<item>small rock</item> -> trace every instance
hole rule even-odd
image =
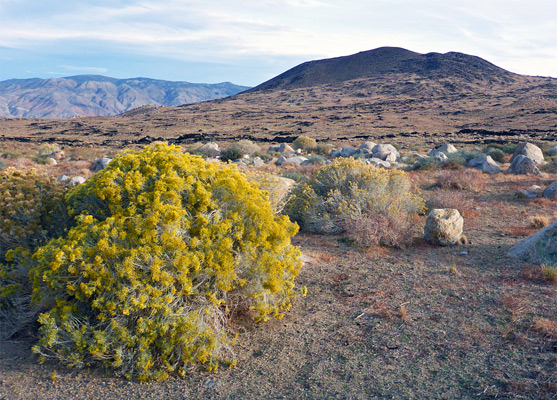
[[[91,168],[91,169],[93,172],[97,172],[108,167],[109,163],[113,160],[111,158],[103,157],[103,158],[96,160],[93,164]]]
[[[71,187],[76,186],[85,182],[86,180],[85,178],[80,176],[77,176],[72,178],[71,179],[68,183]]]
[[[55,180],[60,183],[67,184],[70,180],[71,178],[67,175],[61,175]]]
[[[56,165],[59,163],[53,158],[51,157],[46,159],[46,164],[49,165]]]
[[[458,254],[461,256],[465,256],[469,253],[467,251],[463,251]]]
[[[553,181],[543,192],[543,197],[550,199],[557,199],[557,181]]]

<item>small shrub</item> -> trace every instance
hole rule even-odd
[[[505,152],[499,148],[488,147],[486,151],[486,155],[491,156],[494,161],[502,163],[505,162]]]
[[[222,162],[232,161],[243,158],[245,154],[235,147],[232,147],[222,151],[221,154],[220,158]]]
[[[319,155],[313,155],[308,158],[308,164],[313,164],[324,165],[326,162],[325,158],[323,156]]]
[[[51,143],[42,143],[34,156],[32,160],[40,164],[44,164],[48,158],[49,157],[54,153],[61,150],[59,146],[55,144]]]
[[[543,265],[541,266],[541,270],[543,277],[544,281],[551,283],[557,283],[557,266]]]
[[[109,166],[69,192],[67,200],[78,223],[65,235],[37,249],[29,268],[33,286],[34,301],[47,310],[39,316],[40,338],[34,349],[42,360],[50,356],[74,368],[100,364],[118,374],[143,380],[163,379],[173,372],[183,376],[187,368],[199,363],[214,371],[220,362],[235,363],[231,346],[234,342],[228,322],[235,307],[250,307],[256,321],[282,317],[295,293],[294,280],[301,268],[300,251],[289,242],[298,228],[284,216],[276,217],[264,194],[233,167],[206,163],[201,157],[182,153],[178,147],[159,143],[146,147],[142,151],[125,153],[113,159]]]
[[[242,139],[237,142],[233,143],[230,147],[231,149],[235,149],[237,152],[242,154],[243,155],[252,155],[261,152],[261,148],[255,143],[254,143],[250,140]]]
[[[532,327],[535,331],[544,336],[550,338],[557,338],[557,321],[553,321],[548,319],[542,318],[536,318],[533,322]]]
[[[312,152],[317,146],[317,141],[313,138],[312,138],[305,136],[300,136],[294,140],[291,146],[295,149],[301,149],[307,152]]]
[[[316,233],[329,234],[344,232],[346,224],[364,217],[376,218],[380,216],[391,218],[395,221],[399,218],[406,218],[423,210],[423,200],[411,191],[411,184],[406,174],[401,171],[378,168],[350,158],[336,160],[332,163],[317,170],[309,180],[298,185],[293,190],[284,211],[292,218],[299,223],[305,230]]]
[[[530,217],[530,226],[535,229],[541,229],[550,225],[551,221],[548,217],[544,216],[542,216],[536,215],[538,216],[534,216]]]
[[[488,148],[498,149],[502,151],[503,153],[508,154],[513,154],[516,148],[516,144],[514,143],[509,143],[501,144],[493,143],[495,144],[490,144]]]
[[[326,156],[331,154],[333,147],[331,144],[325,143],[317,143],[317,145],[310,151],[313,153],[318,155],[322,155]]]
[[[358,218],[348,218],[341,221],[341,224],[349,240],[359,247],[366,248],[375,245],[382,245],[399,248],[404,247],[411,243],[414,233],[414,225],[410,219],[403,215],[387,216],[383,216],[375,214],[364,215]]]

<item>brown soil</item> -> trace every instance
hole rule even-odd
[[[506,257],[506,251],[526,234],[533,233],[529,220],[530,216],[545,216],[552,220],[557,219],[557,207],[555,201],[518,199],[515,190],[537,184],[544,187],[557,178],[556,174],[539,177],[518,177],[500,174],[487,179],[485,189],[478,192],[460,191],[475,204],[465,221],[465,232],[472,244],[445,248],[428,245],[417,237],[413,245],[405,249],[370,248],[360,249],[350,246],[344,238],[299,234],[295,239],[308,260],[296,282],[309,288],[307,297],[297,299],[284,319],[257,324],[239,318],[234,326],[240,335],[236,347],[238,366],[213,373],[193,371],[184,379],[172,378],[166,381],[143,384],[110,377],[101,371],[71,371],[51,362],[40,366],[30,352],[31,340],[0,342],[0,399],[218,399],[390,399],[557,399],[557,285],[543,281],[539,267]],[[423,188],[431,187],[433,172],[415,173]]]

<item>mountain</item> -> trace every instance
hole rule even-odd
[[[146,106],[112,117],[60,119],[56,120],[24,119],[0,119],[0,140],[37,143],[50,141],[69,146],[134,146],[162,140],[180,144],[213,141],[229,142],[244,139],[260,142],[291,142],[300,135],[311,136],[319,141],[342,145],[357,145],[363,141],[390,142],[412,149],[416,144],[465,143],[472,145],[529,141],[554,143],[557,136],[557,79],[514,74],[477,57],[454,52],[421,54],[398,48],[381,48],[350,56],[304,63],[252,89],[227,98],[174,107]]]
[[[390,73],[414,74],[421,77],[437,78],[458,77],[467,81],[482,80],[508,80],[515,75],[478,57],[456,52],[450,52],[445,54],[435,53],[422,54],[395,47],[382,47],[377,49],[367,51],[348,56],[305,62],[255,87],[251,91],[301,88],[329,84],[335,84],[354,79],[378,77]]]
[[[143,78],[119,79],[95,75],[80,75],[55,79],[13,79],[0,82],[0,117],[47,118],[64,118],[80,116],[107,116],[116,115],[146,105],[163,106],[175,106],[222,98],[236,94],[249,88],[230,83],[208,84],[201,84],[185,82],[176,82]]]

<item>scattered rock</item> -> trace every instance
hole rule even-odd
[[[58,151],[56,151],[51,154],[50,157],[55,159],[55,160],[59,161],[65,158],[65,152],[62,150]]]
[[[85,182],[86,180],[86,179],[80,176],[77,176],[72,178],[71,179],[68,183],[71,187],[76,186]]]
[[[447,155],[458,152],[457,148],[454,145],[450,144],[444,144],[437,148],[437,150],[442,152],[446,155]]]
[[[557,220],[555,222],[541,230],[535,234],[528,237],[523,240],[509,249],[508,256],[521,259],[525,261],[540,264],[557,265]]]
[[[396,148],[390,144],[379,144],[375,146],[374,146],[372,150],[373,157],[378,158],[382,160],[386,160],[386,159],[391,153],[395,155],[395,159],[399,159],[400,155]]]
[[[479,170],[485,172],[492,174],[496,174],[501,172],[501,169],[496,161],[493,160],[491,156],[487,155],[489,156],[484,156],[472,159],[468,162],[468,166]]]
[[[542,150],[537,146],[533,144],[525,142],[522,142],[517,145],[513,156],[510,161],[512,163],[518,156],[522,155],[532,160],[535,164],[540,165],[544,165],[545,163],[544,156]]]
[[[288,158],[280,165],[289,164],[295,164],[300,165],[309,159],[303,156],[297,156],[295,157]],[[278,166],[278,161],[277,164]]]
[[[55,180],[59,183],[68,184],[71,178],[67,175],[61,175]]]
[[[438,245],[444,246],[457,244],[463,235],[463,219],[457,209],[433,209],[428,215],[424,231],[424,239],[428,242]]]
[[[428,153],[429,157],[440,163],[444,163],[448,162],[448,158],[446,154],[436,149],[433,149]]]
[[[390,168],[391,166],[390,162],[382,160],[378,158],[373,157],[367,160],[368,163],[376,166],[380,166],[386,168]]]
[[[96,160],[91,167],[91,169],[93,172],[97,172],[101,170],[106,168],[112,160],[111,158],[103,157],[103,158]]]
[[[520,154],[515,157],[513,156],[514,159],[508,169],[507,173],[512,173],[516,175],[528,174],[541,175],[540,171],[538,169],[534,160],[521,154]]]
[[[274,145],[269,147],[268,152],[279,152],[277,153],[291,152],[295,153],[295,151],[290,145],[283,143],[279,145]]]
[[[278,158],[275,163],[278,166],[282,166],[285,162],[286,164],[287,159],[286,157],[282,156]]]
[[[367,151],[372,152],[373,149],[377,144],[373,142],[369,141],[362,143],[359,148],[359,151],[363,152],[367,150]]]
[[[200,147],[196,150],[197,152],[205,155],[211,157],[217,157],[221,155],[221,151],[217,143],[213,142],[208,142]]]
[[[57,165],[58,163],[55,158],[50,157],[46,159],[46,165]]]
[[[536,191],[534,191],[522,189],[518,192],[518,197],[520,197],[530,199],[534,199],[538,197],[539,197],[539,193]]]
[[[550,199],[554,199],[557,200],[557,181],[553,181],[543,192],[543,197]]]
[[[356,153],[358,151],[357,150],[351,147],[344,147],[340,149],[335,151],[332,153],[332,157],[350,157]]]

